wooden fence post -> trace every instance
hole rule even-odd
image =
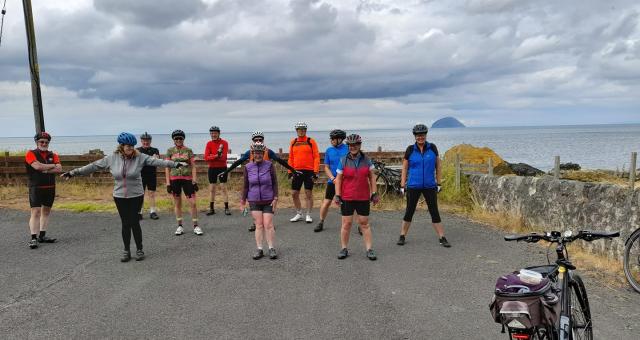
[[[629,172],[630,172],[629,177],[630,183],[630,187],[633,192],[636,178],[637,158],[637,152],[632,152],[631,155],[631,160]]]
[[[5,151],[4,158],[4,164],[6,169],[8,169],[9,163],[8,164],[9,151]],[[5,173],[5,178],[8,179],[9,179],[10,176],[8,172]]]
[[[494,159],[490,158],[488,160],[488,174],[489,176],[493,176],[494,175],[493,170],[494,166],[493,165],[493,160]]]
[[[555,162],[554,169],[554,176],[556,179],[560,179],[560,156],[555,156],[555,159],[554,164]]]
[[[382,152],[382,147],[380,146],[377,147],[377,152]]]
[[[455,186],[456,190],[460,191],[461,181],[461,170],[460,155],[461,154],[457,153],[455,159]]]

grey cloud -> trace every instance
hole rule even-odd
[[[167,28],[178,24],[185,20],[196,16],[202,11],[206,9],[206,4],[199,0],[181,0],[177,1],[167,0],[93,0],[96,10],[112,15],[125,23],[129,23],[154,28]]]

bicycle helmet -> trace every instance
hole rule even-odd
[[[345,142],[350,145],[351,144],[360,144],[362,143],[362,139],[360,135],[356,134],[352,134],[348,136],[347,135]]]
[[[336,130],[332,130],[329,135],[330,137],[330,139],[340,139],[344,140],[346,137],[346,132],[342,130],[338,129],[334,129]]]
[[[132,134],[127,132],[123,132],[118,135],[117,140],[118,143],[124,145],[129,145],[134,146],[137,144],[137,140],[135,136]]]
[[[413,127],[412,131],[414,135],[421,134],[425,134],[428,132],[428,128],[426,125],[422,124],[418,124]]]
[[[40,132],[38,132],[34,137],[34,141],[37,141],[41,139],[46,139],[49,141],[51,141],[51,135],[48,133],[44,131]]]
[[[150,135],[146,132],[140,136],[140,139],[143,140],[152,140],[152,136]]]
[[[251,138],[252,140],[258,137],[265,139],[264,138],[264,133],[261,131],[254,131],[251,136]]]
[[[250,148],[252,152],[258,151],[262,151],[263,153],[266,149],[266,146],[261,142],[255,142],[251,144]]]
[[[171,135],[172,140],[173,139],[177,137],[182,137],[183,139],[185,138],[185,134],[184,131],[177,129],[179,130],[174,130]]]
[[[213,131],[220,132],[220,128],[217,126],[213,126],[208,130],[211,132],[215,132]]]
[[[301,129],[305,129],[306,131],[307,127],[307,124],[304,122],[297,122],[295,125],[295,130]]]

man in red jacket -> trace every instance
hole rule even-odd
[[[226,175],[219,177],[218,175],[224,173],[227,167],[228,142],[220,138],[220,128],[216,126],[212,126],[209,131],[210,131],[211,141],[208,142],[204,153],[204,158],[208,163],[208,173],[210,196],[210,210],[205,214],[209,216],[215,214],[214,206],[216,194],[216,184],[219,180],[219,185],[223,192],[225,209],[225,215],[231,215],[228,203],[228,193],[225,184],[228,180]]]

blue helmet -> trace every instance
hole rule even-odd
[[[135,136],[132,134],[127,132],[123,132],[118,135],[117,140],[119,144],[135,146],[137,144],[137,140]]]

